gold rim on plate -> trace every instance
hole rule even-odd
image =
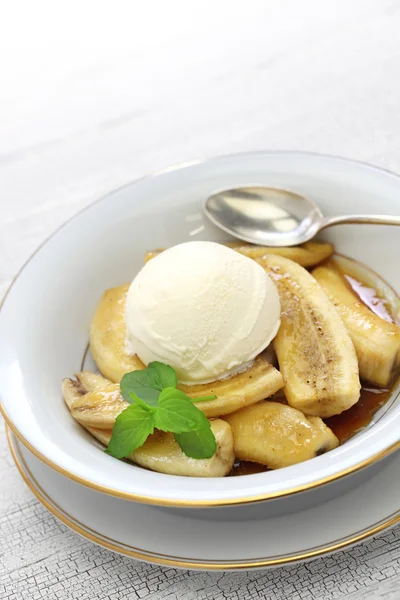
[[[36,449],[19,431],[8,416],[0,399],[0,413],[15,436],[28,450],[42,462],[62,475],[91,489],[127,500],[154,505],[162,506],[199,508],[245,504],[289,496],[305,491],[311,490],[332,482],[368,466],[389,455],[400,448],[400,439],[389,447],[369,458],[353,466],[309,484],[304,484],[284,491],[239,498],[196,501],[173,499],[167,499],[160,497],[141,495],[128,492],[124,492],[95,483],[76,475],[58,465]],[[146,175],[124,185],[103,196],[78,212],[65,222],[43,241],[23,265],[12,281],[0,304],[1,310],[9,293],[17,280],[27,266],[45,244],[61,231],[65,227],[93,206],[101,202],[111,195],[131,185],[153,178],[171,171],[177,170],[223,158],[231,158],[249,155],[263,155],[267,156],[282,155],[304,155],[337,161],[341,161],[364,167],[370,170],[381,172],[396,178],[400,183],[400,177],[393,172],[361,162],[342,157],[310,152],[292,151],[263,151],[257,152],[241,153],[219,156],[206,159],[198,159],[170,166],[152,174]]]
[[[223,562],[217,561],[209,562],[198,559],[196,561],[162,554],[154,554],[145,550],[122,544],[86,526],[64,511],[43,489],[32,474],[13,437],[10,429],[6,426],[6,433],[11,455],[20,474],[26,484],[43,506],[58,519],[68,527],[88,540],[109,550],[143,561],[163,565],[191,569],[216,570],[254,569],[272,566],[281,566],[314,558],[339,550],[360,542],[389,528],[400,522],[400,511],[391,515],[387,519],[357,533],[351,537],[339,540],[326,546],[321,546],[299,554],[253,560],[249,559],[244,562]]]

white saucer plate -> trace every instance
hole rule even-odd
[[[398,500],[400,493],[400,453],[396,453],[378,464],[380,468],[366,481],[338,498],[299,512],[251,521],[205,520],[188,516],[184,511],[150,506],[116,498],[93,490],[61,475],[40,461],[15,439],[9,429],[8,436],[11,452],[22,477],[41,503],[62,522],[84,537],[110,550],[147,562],[188,569],[219,570],[258,569],[308,560],[355,544],[396,524],[400,519]]]

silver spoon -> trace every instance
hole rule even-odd
[[[343,224],[373,224],[400,225],[400,216],[380,215],[360,215],[356,214],[332,217],[324,217],[320,209],[309,199],[293,192],[278,188],[255,186],[248,186],[222,191],[211,195],[204,203],[204,214],[219,228],[234,236],[247,242],[270,247],[299,245],[311,239],[321,230],[334,225]]]

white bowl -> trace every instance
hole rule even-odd
[[[193,239],[227,240],[225,236],[204,220],[200,209],[203,199],[215,190],[249,184],[275,185],[294,190],[313,199],[327,215],[362,212],[400,214],[400,177],[366,165],[337,158],[296,152],[277,152],[227,156],[172,169],[128,185],[101,199],[67,223],[40,248],[22,270],[5,299],[0,316],[0,382],[3,415],[15,434],[38,458],[66,476],[92,488],[126,499],[168,506],[205,507],[240,504],[286,496],[333,481],[374,462],[400,447],[400,400],[390,399],[373,426],[335,450],[301,464],[280,470],[233,478],[210,479],[188,478],[158,474],[112,458],[100,450],[98,444],[71,417],[62,399],[60,388],[62,378],[79,370],[88,339],[89,324],[95,305],[105,289],[131,280],[142,265],[145,250]],[[334,242],[340,251],[369,265],[399,291],[400,273],[398,266],[399,231],[396,227],[373,226],[340,226],[323,235]]]

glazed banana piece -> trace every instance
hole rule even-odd
[[[65,378],[62,381],[62,390],[64,399],[69,409],[71,410],[72,404],[90,391],[100,390],[110,384],[110,381],[98,374],[87,371],[83,371],[75,374],[76,380]]]
[[[101,373],[108,379],[114,382],[119,382],[125,373],[145,368],[145,366],[136,355],[132,356],[127,354],[125,346],[126,342],[125,307],[126,295],[130,284],[126,284],[107,290],[99,302],[92,320],[90,330],[90,349],[97,366]]]
[[[144,264],[145,264],[160,254],[165,250],[168,248],[157,248],[157,249],[146,251],[144,257]]]
[[[309,267],[314,266],[330,257],[334,251],[334,246],[328,243],[308,242],[302,245],[293,247],[266,247],[249,244],[244,244],[240,242],[234,242],[225,244],[234,250],[251,258],[263,266],[263,259],[268,254],[280,255],[292,260],[305,267]],[[145,264],[160,253],[165,249],[160,248],[152,251],[148,251],[145,255]]]
[[[323,417],[333,416],[347,410],[358,401],[360,394],[360,385],[357,358],[352,341],[337,311],[317,281],[302,267],[292,261],[280,256],[269,255],[264,258],[264,267],[278,288],[281,304],[281,326],[273,343],[285,384],[284,391],[289,405],[300,410],[305,414]]]
[[[179,386],[182,391],[195,400],[199,397],[211,395],[217,395],[216,399],[199,403],[195,405],[208,417],[218,417],[232,413],[246,406],[253,404],[271,396],[283,387],[284,383],[281,373],[267,361],[261,353],[252,363],[247,370],[222,380],[201,385]]]
[[[272,469],[290,466],[312,458],[335,448],[339,445],[338,439],[319,417],[306,417],[298,410],[283,404],[271,401],[262,401],[224,418],[230,425],[233,431],[235,455],[240,460],[256,462],[263,464]]]
[[[245,244],[235,242],[227,244],[234,250],[251,258],[263,266],[264,257],[268,255],[278,255],[289,259],[299,264],[304,267],[308,267],[313,266],[329,258],[334,253],[334,245],[327,243],[307,242],[299,246],[289,247],[266,247],[249,244]]]
[[[108,382],[108,385],[100,389],[96,389],[85,394],[74,400],[70,408],[72,416],[82,425],[86,427],[92,427],[105,430],[112,429],[117,417],[129,404],[120,393],[120,385]]]
[[[214,433],[217,444],[216,453],[209,459],[194,459],[186,456],[175,441],[173,434],[157,431],[147,439],[144,445],[133,452],[128,459],[143,467],[166,474],[199,477],[222,477],[228,475],[232,468],[235,458],[234,453],[232,432],[229,424],[224,421],[218,419],[211,421],[211,428]],[[63,393],[65,401],[74,417],[74,407],[89,406],[90,402],[86,396],[92,396],[98,393],[102,377],[94,375],[93,379],[87,372],[78,374],[76,380],[64,379],[62,385]],[[97,420],[90,421],[86,415],[83,419],[87,430],[104,445],[108,445],[112,432],[112,426],[107,429],[88,425],[89,422],[99,422],[100,404],[96,404]],[[108,390],[103,400],[102,408],[108,419],[115,401],[114,395]],[[106,398],[110,401],[110,407],[105,406]],[[122,399],[121,403],[129,404]],[[108,381],[108,388],[112,387]],[[100,420],[101,425],[105,422]]]
[[[144,368],[144,365],[137,356],[128,355],[125,348],[126,328],[124,315],[126,295],[129,285],[123,285],[107,291],[99,303],[92,321],[90,336],[90,346],[93,357],[101,373],[109,380],[113,382],[119,382],[125,373]],[[273,367],[263,355],[259,355],[249,366],[248,370],[223,380],[201,385],[179,386],[179,388],[192,398],[217,394],[217,399],[199,403],[198,407],[208,417],[218,417],[235,411],[245,406],[269,397],[283,387],[283,379],[278,370]]]
[[[327,294],[339,313],[349,333],[354,345],[358,360],[361,378],[378,386],[385,387],[389,385],[400,369],[400,327],[381,318],[375,314],[366,306],[362,303],[358,297],[351,289],[340,272],[332,262],[313,270],[312,274]]]
[[[131,461],[150,470],[171,475],[198,477],[223,477],[229,474],[233,466],[234,460],[234,453],[233,436],[229,424],[220,419],[211,422],[211,428],[216,438],[217,448],[215,455],[209,459],[195,459],[188,457],[184,454],[175,440],[173,434],[157,431],[147,439],[143,446],[134,451],[129,457]],[[91,434],[104,444],[108,445],[111,435],[111,430],[88,428]]]

